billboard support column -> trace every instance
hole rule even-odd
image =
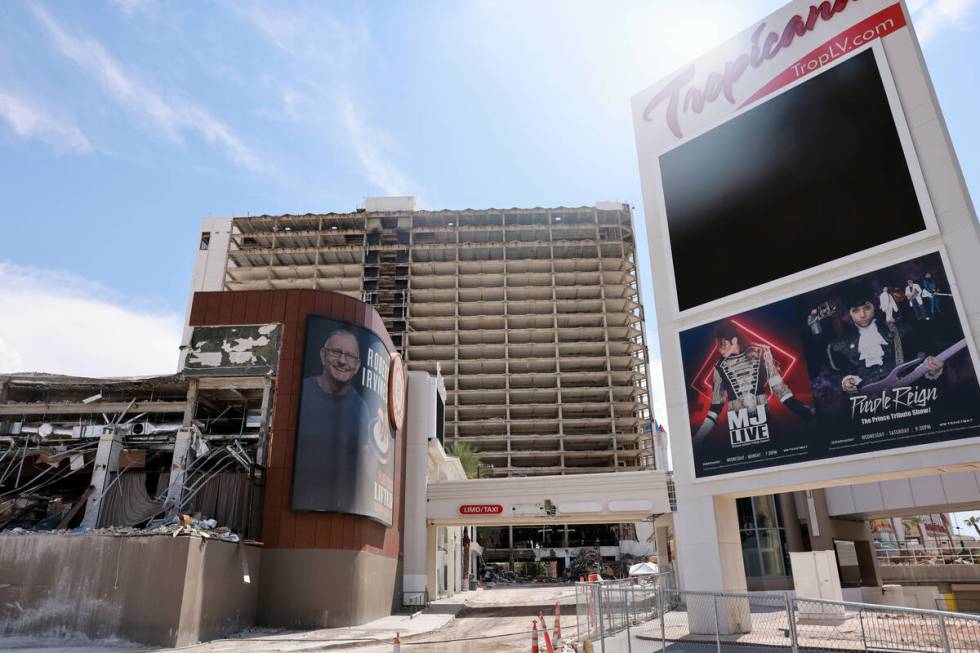
[[[678,552],[678,563],[686,590],[705,591],[746,592],[747,586],[743,561],[735,498],[726,496],[700,496],[696,497],[678,497],[678,511],[674,514],[678,541],[685,544]],[[733,601],[725,601],[717,616],[721,634],[750,633],[752,624]],[[690,633],[713,633],[715,626],[714,607],[706,602],[693,602],[687,606]]]
[[[426,587],[430,601],[435,599],[439,596],[438,585],[438,528],[440,527],[430,524],[426,524],[426,574],[427,576]]]

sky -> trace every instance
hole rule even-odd
[[[0,372],[43,371],[98,376],[173,372],[202,218],[207,216],[350,211],[375,195],[413,195],[424,209],[593,205],[597,201],[622,201],[635,205],[640,244],[646,246],[629,97],[781,6],[779,0],[532,2],[477,0],[453,2],[292,2],[116,0],[108,3],[6,1],[0,4],[0,222]],[[910,0],[909,7],[972,196],[980,194],[980,65],[980,0]],[[657,414],[665,416],[647,253],[641,252],[641,282],[652,351]]]

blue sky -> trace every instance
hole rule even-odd
[[[0,325],[0,371],[40,370],[99,375],[172,371],[201,219],[213,215],[351,210],[370,195],[415,194],[424,209],[589,205],[598,200],[626,200],[637,207],[637,223],[643,220],[629,103],[630,96],[779,6],[780,1],[628,2],[244,2],[0,2],[0,303],[6,310]],[[914,0],[910,6],[969,187],[980,193],[980,132],[977,124],[980,48],[975,29],[980,17],[978,0]],[[650,282],[644,278],[645,303],[652,306]]]

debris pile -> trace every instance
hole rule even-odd
[[[150,524],[145,528],[114,526],[91,530],[78,528],[67,530],[49,530],[41,531],[17,527],[4,531],[3,535],[36,535],[40,534],[81,535],[88,534],[124,537],[168,536],[173,537],[184,536],[197,537],[235,543],[240,542],[240,537],[226,526],[218,526],[215,519],[197,519],[183,514],[168,520]],[[248,543],[257,543],[251,540],[244,540]]]
[[[258,465],[264,456],[270,394],[265,388],[269,381],[250,376],[214,378],[203,388],[200,373],[101,379],[39,374],[0,375],[0,532],[18,530],[38,532],[90,532],[101,527],[103,532],[139,535],[154,534],[154,528],[165,526],[190,534],[227,539],[234,534],[257,537],[258,521],[254,498],[262,472]],[[201,522],[194,525],[156,521],[179,513],[212,517],[229,528],[227,532]]]
[[[483,570],[483,583],[504,584],[525,582],[528,580],[516,572],[501,568],[493,564],[487,564]]]
[[[591,574],[598,573],[603,573],[602,567],[603,561],[597,548],[581,548],[577,556],[571,562],[572,575],[574,578],[587,577]]]
[[[168,535],[172,537],[185,536],[199,537],[203,539],[215,539],[228,542],[237,543],[241,539],[231,529],[225,526],[218,527],[216,519],[199,519],[193,518],[188,515],[180,515],[160,523],[151,522],[146,528],[120,527],[115,526],[101,529],[97,532],[120,537],[136,537],[158,535]]]

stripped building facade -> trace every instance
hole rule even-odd
[[[638,279],[632,210],[624,203],[597,203],[594,207],[416,211],[413,198],[368,198],[366,208],[349,213],[213,218],[205,221],[191,291],[294,289],[332,290],[373,304],[410,369],[442,374],[446,386],[445,443],[469,442],[498,476],[621,471],[651,466],[649,447],[641,449],[641,440],[650,438],[647,357]]]

